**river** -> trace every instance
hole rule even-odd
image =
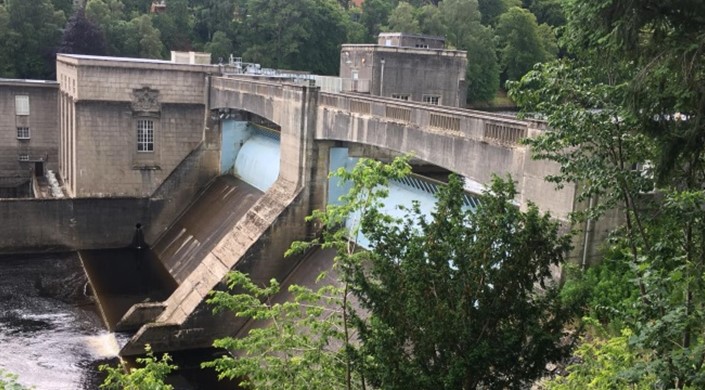
[[[124,345],[130,335],[108,332],[100,315],[77,253],[0,256],[0,368],[18,375],[20,384],[34,387],[38,390],[96,390],[105,378],[98,370],[99,365],[108,363],[114,366],[118,364],[119,345]],[[109,319],[113,315],[122,315],[126,307],[122,307],[125,299],[141,299],[142,289],[135,296],[135,289],[142,285],[134,281],[146,281],[151,287],[159,287],[152,274],[148,273],[139,278],[127,274],[137,272],[133,262],[124,260],[125,250],[89,251],[83,254],[91,267],[94,279],[101,283],[99,287],[107,297],[106,302],[113,307],[103,308]],[[179,369],[166,380],[177,390],[216,390],[237,388],[236,381],[218,381],[214,371],[200,369],[200,363],[221,356],[222,351],[206,349],[170,353]],[[111,277],[125,282],[117,284],[105,282]],[[160,293],[159,289],[151,288],[150,292]],[[149,267],[143,267],[140,272],[148,271]],[[111,292],[118,293],[111,298]]]
[[[0,368],[18,375],[20,384],[35,387],[39,390],[66,389],[97,389],[102,380],[97,368],[101,363],[117,363],[118,342],[113,334],[106,331],[87,290],[87,281],[76,253],[65,253],[0,257]]]

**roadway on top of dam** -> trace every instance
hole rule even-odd
[[[529,148],[521,143],[522,139],[539,135],[546,130],[544,122],[521,120],[508,116],[458,108],[439,106],[359,94],[322,92],[317,88],[306,85],[229,76],[212,78],[210,89],[210,110],[241,110],[256,114],[280,126],[284,155],[289,143],[309,139],[310,144],[314,141],[332,141],[378,147],[390,151],[412,155],[416,158],[464,176],[480,188],[488,184],[494,175],[511,176],[517,184],[519,205],[525,206],[530,202],[537,204],[542,210],[551,212],[556,218],[566,220],[568,215],[574,208],[575,188],[569,185],[559,190],[543,179],[548,175],[558,173],[559,167],[554,162],[533,160]],[[305,164],[306,156],[293,152],[288,158]],[[282,164],[287,164],[288,157],[283,155]]]

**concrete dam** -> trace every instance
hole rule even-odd
[[[276,280],[311,284],[320,270],[330,266],[333,253],[316,251],[291,259],[282,256],[293,241],[313,238],[318,228],[304,221],[311,212],[337,200],[345,189],[327,176],[338,167],[351,167],[359,157],[387,159],[399,154],[413,154],[416,176],[391,185],[392,203],[407,204],[417,199],[425,210],[432,208],[436,182],[425,177],[455,172],[465,177],[477,191],[495,175],[511,174],[517,182],[519,208],[531,201],[563,221],[577,206],[574,187],[557,191],[542,178],[558,169],[554,163],[534,161],[520,140],[546,131],[542,124],[494,114],[349,93],[325,92],[308,81],[284,80],[264,76],[224,75],[217,66],[187,65],[160,61],[59,54],[57,61],[58,126],[56,159],[47,164],[60,175],[64,198],[0,199],[0,220],[26,223],[0,226],[0,253],[78,250],[101,307],[101,314],[110,329],[132,333],[121,347],[121,356],[140,355],[148,343],[157,352],[209,347],[215,338],[236,334],[245,322],[228,314],[213,315],[205,300],[211,290],[224,288],[222,280],[232,268],[248,273],[257,282]],[[470,194],[464,201],[469,208],[478,205]]]

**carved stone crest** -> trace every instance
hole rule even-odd
[[[132,109],[135,112],[152,113],[156,113],[160,111],[159,95],[159,91],[152,89],[148,87],[133,90]]]

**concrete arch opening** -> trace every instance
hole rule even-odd
[[[278,125],[254,114],[246,112],[227,109],[222,109],[214,112],[214,116],[220,120],[221,147],[220,160],[220,174],[231,174],[262,191],[268,190],[278,178],[281,160],[281,130]]]

